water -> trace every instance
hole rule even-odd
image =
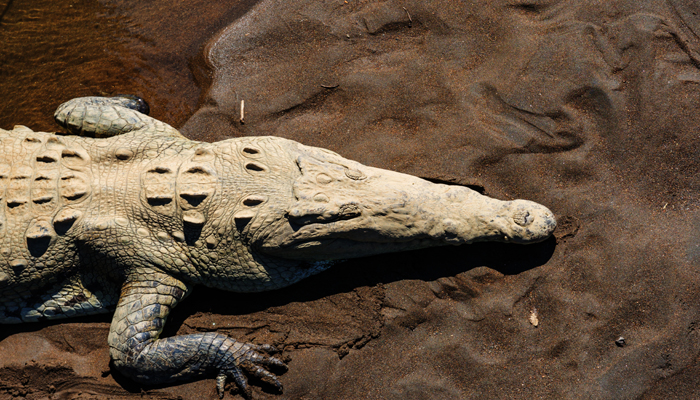
[[[53,121],[53,112],[59,104],[71,98],[92,95],[134,94],[145,98],[151,105],[151,115],[178,127],[196,110],[200,92],[190,68],[204,70],[200,54],[207,39],[247,10],[255,2],[247,1],[221,2],[160,0],[145,2],[130,0],[0,0],[0,127],[7,129],[16,124],[26,125],[35,130],[56,131],[57,127]]]

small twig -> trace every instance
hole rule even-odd
[[[409,21],[409,28],[412,27],[412,18],[410,14],[406,8],[404,7],[402,7],[406,13]]]
[[[61,332],[61,335],[63,340],[65,344],[69,346],[72,351],[75,351],[75,349],[68,341],[65,337],[65,333],[63,332]]]
[[[244,100],[241,100],[240,107],[240,123],[242,124],[246,123],[244,121],[245,116],[244,105]]]
[[[319,85],[323,88],[328,89],[334,89],[339,87],[339,84],[333,85],[326,85],[323,84]]]

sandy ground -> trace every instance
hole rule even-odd
[[[245,135],[276,135],[331,149],[350,159],[439,181],[472,186],[500,199],[526,198],[546,205],[556,213],[560,226],[551,240],[532,246],[485,244],[395,254],[348,261],[286,290],[250,295],[199,289],[169,318],[165,335],[215,330],[248,341],[278,345],[290,369],[280,377],[286,388],[282,395],[257,382],[257,399],[700,399],[700,229],[699,198],[700,6],[690,0],[640,1],[473,0],[397,1],[319,0],[206,2],[197,1],[0,1],[0,128],[21,124],[37,130],[54,130],[52,112],[59,103],[77,96],[133,93],[149,100],[153,116],[180,128],[189,138],[210,141]],[[217,399],[213,379],[157,388],[139,386],[110,369],[107,342],[110,316],[59,323],[2,327],[0,335],[0,398],[40,399]],[[245,124],[239,123],[240,101],[245,100]],[[225,398],[241,398],[233,389]]]

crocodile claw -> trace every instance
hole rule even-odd
[[[228,377],[233,381],[246,399],[252,399],[252,393],[244,373],[255,377],[275,387],[280,393],[284,388],[277,376],[261,367],[263,366],[277,368],[287,370],[286,364],[280,360],[274,357],[261,355],[259,352],[273,353],[278,352],[276,348],[270,345],[240,344],[244,349],[244,354],[236,358],[232,365],[221,368],[216,379],[216,385],[219,398],[223,399],[225,391],[225,384]]]
[[[118,98],[122,98],[127,99],[132,101],[122,104],[123,106],[140,112],[145,115],[149,115],[150,111],[149,105],[146,100],[138,96],[130,94],[119,94],[114,97]]]

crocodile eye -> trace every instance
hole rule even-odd
[[[361,180],[366,178],[366,175],[361,171],[354,169],[345,168],[345,175],[349,178],[353,180]]]

